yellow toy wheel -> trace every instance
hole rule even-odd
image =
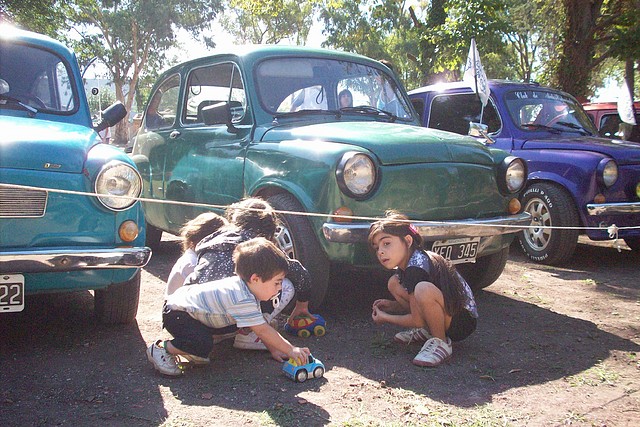
[[[310,336],[311,334],[308,330],[304,329],[298,331],[298,336],[304,338],[306,338]]]
[[[324,326],[319,325],[315,327],[314,328],[314,335],[319,336],[323,336],[326,332],[326,330]]]

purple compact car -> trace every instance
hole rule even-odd
[[[640,225],[640,143],[598,137],[598,132],[578,101],[567,93],[537,85],[491,80],[489,84],[491,95],[488,103],[483,109],[477,95],[463,83],[450,83],[427,86],[408,92],[424,126],[476,137],[491,147],[502,149],[526,160],[528,169],[527,187],[521,193],[520,199],[524,210],[532,215],[531,227],[518,234],[521,247],[531,260],[547,264],[561,264],[573,255],[579,234],[583,233],[593,240],[605,240],[614,237],[622,238],[632,250],[640,250],[640,229],[629,228]]]

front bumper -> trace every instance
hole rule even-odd
[[[414,222],[415,226],[426,241],[431,241],[464,237],[488,237],[498,235],[516,233],[525,229],[531,224],[531,215],[525,212],[516,215],[483,219],[472,219],[453,221],[430,221]],[[330,242],[337,243],[367,243],[370,224],[366,223],[325,223],[322,228],[325,239]]]
[[[0,252],[0,273],[31,273],[54,272],[100,269],[140,268],[145,266],[150,259],[152,252],[148,247],[134,248],[88,249],[58,249],[4,252]]]
[[[640,213],[640,202],[629,202],[627,203],[615,203],[593,204],[587,204],[587,211],[590,216],[602,215],[632,214]]]

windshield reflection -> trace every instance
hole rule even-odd
[[[554,133],[566,132],[587,135],[596,135],[597,132],[592,123],[579,104],[572,98],[559,93],[540,90],[519,90],[506,93],[506,104],[510,115],[516,126],[525,131],[548,131]]]
[[[381,70],[366,65],[345,61],[311,58],[277,58],[263,61],[257,68],[257,91],[262,105],[265,110],[279,117],[285,116],[289,113],[296,113],[310,110],[335,112],[339,111],[343,114],[354,114],[378,116],[402,120],[412,120],[411,110],[401,91],[390,76]]]

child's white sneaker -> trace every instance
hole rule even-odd
[[[201,365],[206,365],[210,364],[210,358],[208,357],[205,358],[198,356],[190,354],[183,354],[185,355],[180,355],[179,357],[184,359],[191,364],[200,366]]]
[[[146,351],[148,359],[154,366],[154,368],[163,374],[173,376],[178,376],[183,373],[178,365],[176,357],[168,352],[163,346],[161,346],[162,341],[159,340],[149,346]]]
[[[238,332],[235,338],[233,346],[240,349],[257,350],[268,350],[266,346],[254,332],[247,328],[248,329],[241,328]]]
[[[394,339],[395,342],[408,345],[415,343],[423,343],[432,337],[428,330],[424,328],[415,328],[409,330],[403,331],[395,334]]]
[[[420,351],[413,360],[414,365],[428,367],[434,367],[439,365],[448,359],[452,356],[452,346],[451,341],[448,337],[446,342],[436,337],[433,337],[426,342]]]

